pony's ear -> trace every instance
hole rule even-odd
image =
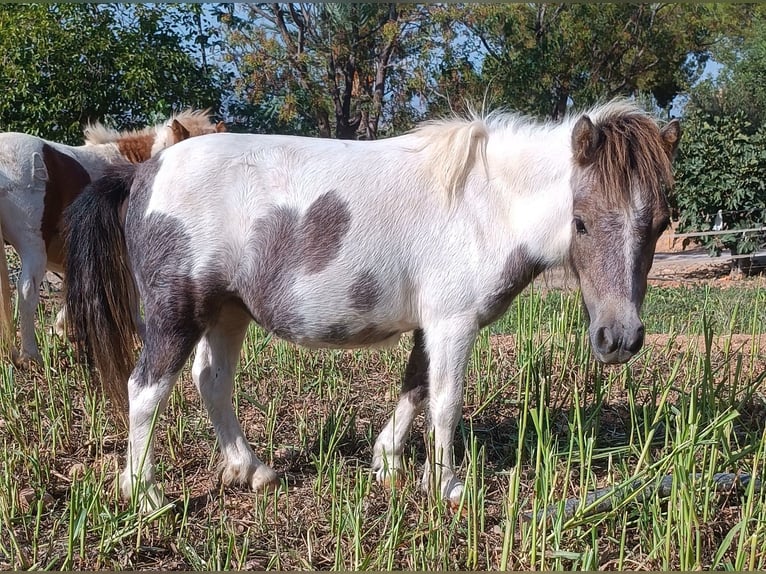
[[[223,121],[219,121],[215,126],[215,132],[218,133],[225,132],[227,131],[226,126]]]
[[[576,123],[572,132],[572,142],[573,156],[576,162],[581,165],[587,165],[593,162],[600,142],[600,132],[587,115],[583,115]]]
[[[170,127],[174,137],[174,143],[178,143],[190,137],[189,131],[175,118],[172,122]]]
[[[663,127],[660,131],[660,135],[662,140],[663,146],[668,155],[672,160],[675,156],[680,142],[681,134],[681,129],[679,119],[674,119]]]

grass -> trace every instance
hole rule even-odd
[[[716,493],[710,478],[715,472],[744,472],[762,478],[766,455],[766,406],[764,402],[766,299],[763,289],[650,288],[644,314],[651,337],[641,354],[626,366],[603,367],[591,358],[580,302],[572,292],[526,290],[500,323],[482,333],[473,352],[466,385],[464,416],[456,434],[457,458],[467,487],[463,506],[456,511],[418,491],[426,451],[425,422],[420,416],[407,447],[405,481],[391,489],[377,485],[369,470],[372,443],[394,406],[410,343],[407,337],[392,351],[309,351],[272,339],[253,326],[243,349],[234,402],[244,429],[259,455],[285,475],[288,487],[279,494],[256,494],[217,485],[215,437],[186,369],[158,426],[158,476],[175,504],[147,516],[118,498],[114,482],[125,451],[125,432],[110,419],[101,396],[89,389],[68,345],[40,328],[38,335],[46,362],[43,367],[23,372],[3,363],[0,372],[0,569],[182,569],[186,570],[269,569],[418,569],[731,570],[766,569],[766,493],[750,487],[742,492]],[[570,518],[563,514],[564,501],[612,484],[628,494],[609,512],[595,512],[582,502]],[[643,496],[631,486],[636,479],[650,483],[674,476],[669,496]],[[554,508],[548,520],[527,520],[527,514]],[[55,309],[46,302],[41,324],[52,325]]]

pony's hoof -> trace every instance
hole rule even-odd
[[[400,468],[384,468],[380,468],[374,469],[375,477],[377,483],[386,488],[399,489],[403,487],[405,482],[404,471]]]
[[[459,507],[463,496],[464,486],[459,480],[454,478],[448,482],[443,489],[443,497],[448,503],[452,510],[457,510]]]
[[[251,478],[250,483],[251,489],[256,492],[273,492],[278,490],[281,486],[281,481],[277,473],[272,468],[265,464],[261,464],[256,469]]]
[[[248,486],[254,491],[264,491],[276,490],[281,483],[279,477],[276,472],[267,465],[261,462],[255,463],[251,462],[236,464],[230,464],[224,461],[221,465],[220,470],[220,480],[223,485],[228,486],[239,485]]]
[[[386,487],[392,486],[401,487],[404,481],[401,457],[392,453],[386,454],[384,450],[376,447],[372,462],[372,470],[375,474],[376,482]]]
[[[138,504],[142,513],[149,513],[154,512],[171,503],[157,485],[152,485],[151,487],[147,488],[145,492],[139,495]]]
[[[21,369],[28,370],[34,366],[39,367],[43,366],[43,360],[41,354],[38,352],[32,353],[24,352],[18,353],[14,350],[12,353],[12,359],[15,366]]]
[[[423,476],[421,487],[424,492],[428,493],[432,493],[436,496],[441,496],[441,499],[449,504],[451,508],[456,508],[461,502],[463,494],[464,486],[461,480],[450,473],[450,476],[443,476],[439,485],[432,483],[433,476],[427,472]]]
[[[133,500],[134,494],[138,509],[143,513],[149,513],[157,510],[170,503],[160,488],[157,484],[152,484],[141,486],[137,485],[129,478],[121,474],[120,481],[120,489],[123,499],[129,501]],[[133,490],[139,488],[137,492]]]

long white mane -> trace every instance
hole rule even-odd
[[[425,151],[427,164],[426,168],[440,185],[450,204],[460,197],[469,174],[479,161],[488,175],[487,156],[487,145],[491,134],[500,132],[516,134],[532,141],[554,132],[570,133],[575,122],[583,115],[588,115],[594,123],[625,114],[650,115],[629,100],[619,98],[581,111],[570,112],[561,122],[540,121],[516,112],[498,110],[482,115],[472,111],[465,117],[457,116],[426,122],[413,130],[412,134],[421,141],[417,151]]]
[[[466,182],[467,177],[478,159],[486,168],[486,149],[489,136],[489,129],[486,119],[476,116],[468,118],[456,117],[424,123],[412,132],[421,140],[420,151],[425,151],[427,155],[428,168],[446,194],[448,204],[454,202],[460,194]]]

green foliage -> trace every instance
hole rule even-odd
[[[181,6],[166,8],[137,5],[104,4],[4,4],[0,6],[0,86],[0,130],[31,133],[66,143],[82,143],[81,127],[84,123],[105,118],[120,128],[141,127],[169,114],[173,109],[217,107],[220,97],[220,88],[213,73],[204,73],[188,48],[189,40],[172,24],[194,16],[193,9]]]
[[[690,94],[690,108],[714,115],[731,116],[742,113],[755,129],[766,124],[766,85],[763,80],[766,75],[766,11],[759,10],[754,15],[750,15],[748,25],[744,26],[735,34],[731,34],[724,38],[716,48],[715,59],[723,64],[716,78],[709,78],[694,87]]]
[[[430,37],[422,32],[427,16],[426,8],[410,5],[373,3],[367,4],[253,4],[220,7],[218,18],[226,27],[227,49],[224,59],[236,69],[235,89],[238,100],[232,107],[236,123],[247,125],[250,131],[270,130],[326,137],[375,139],[380,130],[405,122],[411,105],[409,85],[414,81],[412,62]]]
[[[676,187],[672,198],[679,215],[679,232],[710,231],[715,214],[721,209],[726,229],[742,229],[766,226],[766,125],[756,129],[746,118],[744,112],[738,112],[731,116],[713,116],[697,112],[689,114],[684,123],[684,131],[676,163]],[[734,233],[700,238],[700,243],[717,255],[726,247],[736,253],[750,253],[756,250],[763,235]]]
[[[481,82],[476,88],[494,101],[522,111],[559,119],[572,102],[577,106],[588,105],[599,99],[642,92],[652,94],[659,106],[664,109],[677,94],[689,87],[700,75],[708,55],[707,49],[714,40],[719,18],[716,5],[686,4],[573,3],[559,4],[524,3],[520,4],[472,4],[450,8],[451,19],[464,25],[471,39],[462,47],[466,56],[481,66]],[[487,54],[483,59],[476,54]]]

